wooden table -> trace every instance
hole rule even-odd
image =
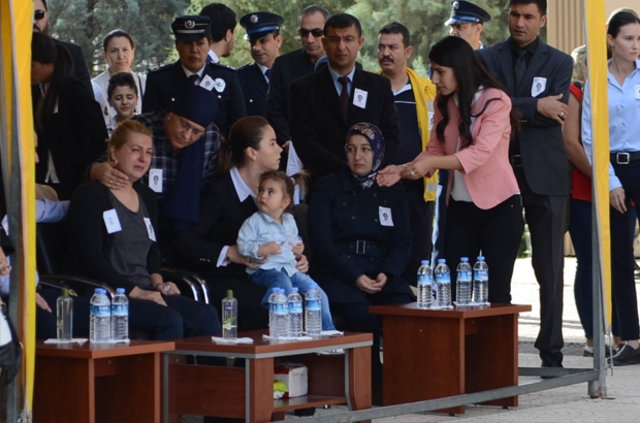
[[[131,341],[131,345],[119,344],[68,344],[62,345],[48,344],[38,341],[36,349],[34,406],[33,412],[34,420],[40,423],[80,422],[84,423],[141,422],[160,422],[161,418],[160,394],[161,390],[160,353],[174,349],[174,342],[156,341]]]
[[[489,308],[479,309],[428,310],[418,309],[416,303],[403,305],[371,306],[370,312],[382,315],[384,344],[383,397],[385,405],[419,401],[518,385],[518,313],[532,310],[530,305],[492,304]],[[517,406],[519,399],[515,396],[487,402],[487,404],[506,406]],[[451,413],[464,413],[464,406],[440,410]]]
[[[334,404],[346,404],[353,410],[371,408],[371,356],[372,334],[346,333],[342,336],[326,337],[304,341],[266,341],[262,339],[263,331],[240,332],[239,337],[252,337],[254,344],[216,344],[207,336],[176,341],[176,349],[165,354],[164,422],[179,423],[183,414],[239,418],[244,418],[246,422],[267,422],[284,418],[285,411]],[[287,399],[273,400],[274,366],[276,359],[305,364],[308,369],[308,395]],[[244,367],[233,367],[187,364],[183,356],[190,355],[233,358],[243,360]],[[341,347],[345,353],[334,355],[320,354]]]

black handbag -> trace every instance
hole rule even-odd
[[[22,356],[22,347],[14,327],[7,313],[5,305],[0,298],[0,331],[4,333],[6,331],[10,332],[10,337],[9,341],[0,346],[0,388],[10,383],[18,372],[20,368]]]

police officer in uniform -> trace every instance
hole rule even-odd
[[[462,38],[470,44],[475,51],[484,47],[484,45],[480,40],[483,29],[483,24],[491,19],[489,13],[482,8],[468,1],[461,0],[451,1],[451,16],[444,24],[450,27],[450,35]]]
[[[238,68],[238,76],[244,94],[246,110],[248,115],[257,115],[266,116],[266,102],[271,68],[279,54],[282,43],[282,37],[279,32],[283,19],[280,15],[268,12],[257,12],[244,15],[240,20],[240,25],[246,29],[245,39],[249,41],[251,55],[255,62]]]
[[[211,100],[219,103],[211,106],[219,109],[215,122],[222,134],[226,135],[232,124],[238,119],[246,115],[242,91],[235,70],[218,64],[208,63],[207,59],[209,50],[210,30],[210,22],[209,17],[194,15],[176,17],[171,26],[176,39],[175,43],[179,56],[179,60],[156,70],[149,72],[143,102],[143,113],[168,109],[185,90],[187,84],[197,85],[215,94]]]

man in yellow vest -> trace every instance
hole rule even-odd
[[[384,26],[378,33],[378,59],[381,69],[381,74],[387,77],[390,81],[399,118],[399,144],[393,156],[389,158],[389,163],[396,164],[406,163],[414,159],[426,146],[429,141],[431,113],[430,108],[436,94],[436,87],[429,79],[421,77],[413,70],[407,67],[407,62],[412,53],[409,30],[403,25],[395,21]],[[432,177],[417,181],[403,180],[410,211],[410,222],[414,236],[410,260],[403,275],[409,283],[416,284],[415,276],[421,260],[431,258],[432,250],[432,231],[439,174],[435,173]]]

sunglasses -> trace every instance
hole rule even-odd
[[[41,9],[38,9],[34,11],[34,19],[37,20],[42,20],[45,16],[46,11]]]
[[[310,29],[300,28],[299,27],[298,32],[301,37],[306,37],[310,34],[317,38],[323,36],[324,34],[324,30],[320,28],[316,28],[309,30]]]

